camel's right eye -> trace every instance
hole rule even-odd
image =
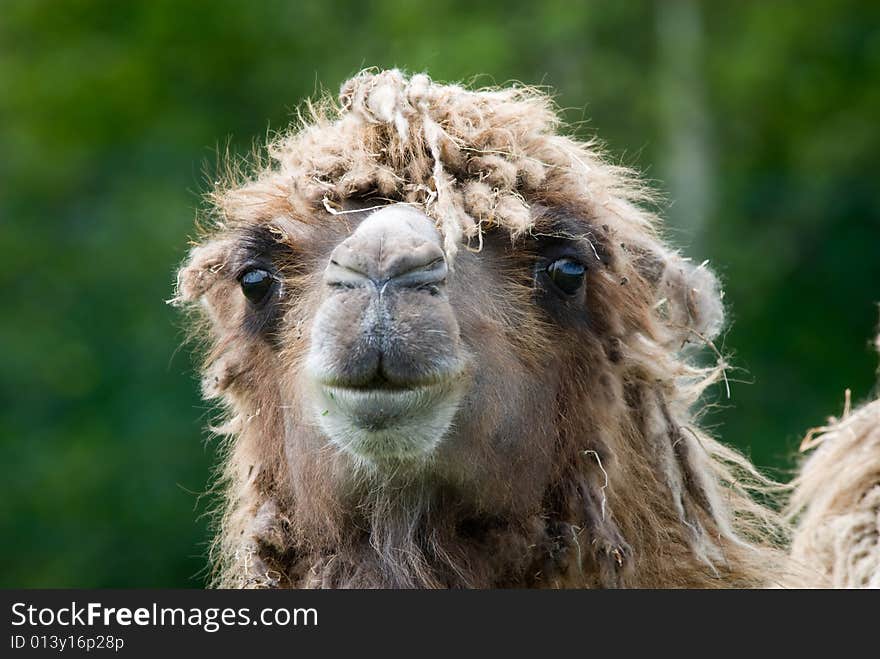
[[[240,278],[240,284],[244,294],[252,303],[257,304],[263,301],[272,287],[274,281],[272,276],[267,270],[255,268],[246,271]]]

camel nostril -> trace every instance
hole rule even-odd
[[[374,271],[372,259],[347,240],[336,247],[331,254],[329,262],[325,270],[324,277],[327,284],[335,288],[353,288],[365,285],[373,279]]]
[[[432,248],[436,246],[426,244],[390,260],[381,273],[383,286],[388,283],[401,287],[425,289],[435,293],[439,292],[438,285],[443,283],[446,279],[448,274],[448,267],[444,256],[441,252],[437,255]]]

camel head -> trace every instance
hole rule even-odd
[[[220,533],[221,582],[291,585],[685,585],[732,574],[731,583],[755,582],[731,506],[762,512],[737,485],[729,464],[748,464],[698,430],[689,411],[704,388],[719,379],[723,365],[698,366],[691,357],[713,339],[723,322],[719,288],[711,271],[676,254],[659,236],[656,219],[641,207],[649,195],[629,172],[605,163],[595,145],[559,135],[557,117],[545,94],[524,88],[473,91],[390,71],[361,74],[344,85],[339,100],[269,146],[270,161],[251,176],[228,181],[212,194],[213,218],[178,275],[178,300],[195,310],[206,340],[204,392],[222,402],[229,445],[223,478],[228,486]]]

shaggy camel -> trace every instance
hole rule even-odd
[[[204,395],[221,401],[226,419],[214,430],[228,441],[219,483],[225,496],[213,553],[216,585],[231,587],[760,587],[789,582],[781,521],[753,492],[768,485],[747,460],[700,430],[693,417],[701,392],[722,380],[724,364],[711,342],[723,324],[721,293],[713,273],[674,252],[658,235],[658,220],[642,208],[651,195],[630,172],[607,163],[596,146],[561,134],[558,117],[547,95],[529,88],[470,90],[392,71],[361,73],[343,85],[338,102],[311,106],[302,124],[268,144],[268,158],[250,177],[232,176],[211,194],[213,216],[178,274],[177,302],[189,308],[205,339]],[[712,366],[698,361],[701,351],[718,359]]]

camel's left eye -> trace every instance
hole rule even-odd
[[[566,258],[562,258],[551,263],[547,268],[547,273],[552,280],[561,291],[569,295],[574,294],[582,286],[586,269],[584,265],[574,259]]]
[[[246,271],[240,278],[240,283],[243,293],[252,303],[256,304],[260,302],[265,298],[272,286],[274,280],[268,271],[254,268]]]

